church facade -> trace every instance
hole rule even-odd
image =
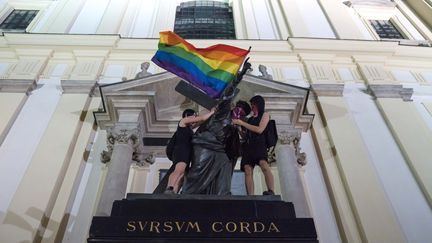
[[[276,192],[286,201],[293,202],[298,217],[313,217],[319,242],[428,242],[432,236],[432,73],[432,2],[428,0],[255,0],[251,1],[229,0],[224,1],[136,0],[117,1],[103,0],[59,0],[55,1],[5,0],[0,2],[0,111],[0,242],[85,242],[93,216],[104,212],[103,208],[129,193],[151,193],[171,163],[165,156],[164,145],[175,130],[182,110],[186,108],[204,109],[173,90],[180,78],[161,69],[150,61],[156,51],[160,31],[173,30],[199,48],[221,43],[251,49],[249,56],[254,71],[247,73],[240,85],[238,99],[247,100],[258,93],[266,99],[267,109],[276,121],[279,137],[271,167],[275,176]],[[254,171],[255,194],[259,195],[267,189],[260,169]],[[242,174],[237,166],[234,174],[233,194],[243,194]],[[104,182],[109,178],[116,178],[117,187],[111,187]]]

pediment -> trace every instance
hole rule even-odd
[[[114,126],[118,119],[119,110],[141,110],[144,118],[144,137],[159,138],[170,137],[171,133],[176,130],[177,123],[181,116],[182,110],[186,108],[193,108],[197,110],[205,109],[175,91],[175,87],[180,80],[176,75],[166,72],[157,74],[138,79],[100,86],[100,91],[103,102],[103,110],[95,113],[95,117],[99,126],[103,129]],[[278,128],[293,127],[306,131],[310,126],[313,116],[305,113],[305,108],[309,93],[309,89],[286,84],[279,82],[265,79],[251,75],[245,75],[238,87],[240,91],[235,101],[240,99],[248,101],[253,95],[260,94],[266,99],[266,109],[276,121]]]

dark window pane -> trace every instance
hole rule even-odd
[[[190,1],[179,4],[181,5],[176,8],[176,17],[174,31],[175,32],[182,37],[188,39],[235,39],[234,23],[232,10],[228,3],[215,1]]]
[[[370,20],[370,22],[372,26],[375,30],[379,37],[383,39],[405,39],[405,38],[389,20]]]
[[[0,29],[10,29],[21,30],[25,30],[34,18],[38,12],[37,10],[13,10],[11,14],[0,24]]]

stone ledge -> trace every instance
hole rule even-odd
[[[0,79],[0,92],[29,92],[34,89],[36,88],[36,84],[35,80],[25,79],[24,80],[20,79]]]
[[[268,195],[264,196],[256,195],[249,196],[237,195],[229,195],[225,196],[213,195],[200,195],[180,194],[176,194],[172,195],[168,194],[157,194],[137,193],[128,193],[126,198],[129,200],[138,199],[153,199],[157,200],[162,199],[177,199],[192,200],[190,199],[199,200],[248,200],[271,201],[281,201],[281,195]]]
[[[411,97],[413,94],[413,89],[411,88],[405,88],[404,89],[402,85],[368,85],[368,89],[372,95],[376,98],[400,98],[404,100],[405,101],[411,101]]]

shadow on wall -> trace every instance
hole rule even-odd
[[[19,243],[23,243],[40,242],[43,240],[47,242],[62,242],[67,225],[69,220],[73,220],[73,218],[70,218],[70,214],[63,215],[61,222],[55,221],[46,216],[43,211],[37,208],[32,207],[27,210],[26,215],[37,220],[41,219],[41,223],[40,227],[36,229],[35,227],[28,222],[28,219],[26,219],[20,215],[11,211],[7,212],[4,218],[3,225],[7,225],[14,226],[25,231],[29,232],[29,236],[30,234],[32,239],[20,241]],[[50,236],[46,238],[42,238],[47,230]],[[5,212],[0,212],[0,219],[4,216]],[[3,243],[5,239],[0,236],[0,239]],[[50,227],[47,229],[48,223],[51,223]],[[23,235],[21,232],[21,238]]]

